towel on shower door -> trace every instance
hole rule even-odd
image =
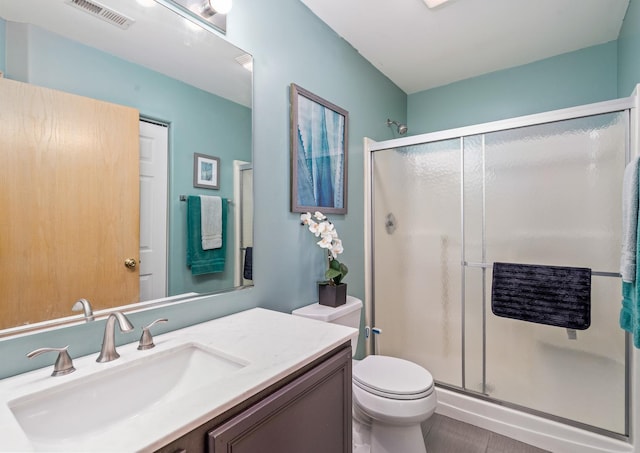
[[[640,348],[640,324],[638,304],[637,286],[636,283],[624,282],[623,280],[622,285],[622,308],[620,312],[619,323],[622,329],[627,331],[632,334],[634,345],[636,348]]]
[[[492,297],[492,312],[498,316],[578,330],[584,330],[590,326],[591,269],[570,267],[531,265],[495,262],[493,266]]]
[[[640,286],[638,285],[640,277],[639,273],[640,267],[636,263],[632,279],[628,280],[629,276],[625,276],[625,271],[621,265],[622,283],[622,307],[620,312],[619,321],[620,327],[632,335],[634,346],[640,349]],[[636,179],[639,173],[637,168],[627,166],[625,170],[625,177],[623,191],[623,231],[623,243],[630,241],[634,241],[635,245],[635,257],[637,262],[637,254],[640,250],[639,243],[640,235],[638,232],[639,221],[638,223],[639,207],[638,200],[640,197],[640,189],[637,181],[628,181],[629,174],[635,171]],[[635,193],[635,203],[629,201],[629,198],[633,198],[634,193],[628,194],[629,186]],[[634,159],[629,165],[638,164],[638,160]],[[625,261],[624,248],[621,261]],[[634,230],[632,225],[634,221],[636,225]]]
[[[186,255],[187,266],[191,268],[192,275],[223,272],[225,267],[226,245],[227,200],[222,198],[221,228],[223,240],[220,248],[208,250],[203,250],[202,246],[201,227],[201,198],[198,196],[189,196],[187,200],[187,251]]]

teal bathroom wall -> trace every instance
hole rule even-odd
[[[618,97],[625,97],[630,95],[640,81],[640,0],[630,0],[629,6],[623,22],[618,41]]]
[[[617,98],[617,41],[607,43],[552,57],[528,64],[475,77],[417,93],[408,96],[408,121],[409,131],[413,135],[520,116]]]
[[[6,76],[12,79],[133,107],[139,110],[141,115],[170,124],[170,135],[168,241],[168,295],[174,295],[190,291],[208,292],[233,286],[233,255],[229,249],[227,265],[224,272],[194,277],[186,266],[186,203],[179,201],[179,194],[213,194],[229,198],[233,197],[233,182],[232,165],[233,159],[251,161],[251,109],[201,90],[143,67],[139,66],[33,26],[11,23],[7,26],[9,37],[19,35],[19,41],[9,47],[14,50],[8,55]],[[193,188],[193,152],[217,156],[221,159],[220,191]],[[233,244],[233,216],[229,216],[228,243]]]
[[[289,211],[289,85],[294,83],[349,111],[348,214],[333,217],[344,244],[345,252],[342,260],[351,268],[347,279],[350,293],[358,297],[364,297],[363,254],[363,136],[381,140],[392,138],[392,131],[385,125],[388,116],[406,122],[406,95],[362,57],[348,44],[318,19],[299,0],[236,0],[228,19],[228,39],[254,56],[253,146],[255,207],[254,242],[254,288],[210,296],[197,301],[133,314],[129,317],[137,328],[158,317],[169,317],[169,323],[157,326],[157,333],[168,331],[257,306],[288,312],[316,300],[316,282],[322,278],[325,266],[322,253],[310,234],[299,225],[299,215]],[[105,321],[92,323],[0,341],[0,354],[3,358],[0,378],[52,364],[46,355],[29,361],[23,355],[37,347],[70,345],[70,354],[75,357],[99,351]],[[117,335],[118,344],[137,341],[137,335]]]
[[[260,306],[286,312],[317,300],[316,282],[322,279],[326,265],[323,254],[308,231],[300,226],[298,214],[290,213],[289,142],[289,87],[294,83],[349,111],[348,211],[346,215],[331,217],[343,242],[345,251],[340,260],[348,265],[350,270],[345,280],[352,295],[364,298],[363,253],[363,137],[367,136],[377,140],[392,138],[391,131],[386,125],[386,118],[392,117],[404,122],[406,115],[406,95],[315,16],[298,0],[280,0],[273,2],[243,0],[236,3],[228,22],[228,36],[231,41],[253,54],[255,71],[254,85],[255,101],[254,143],[255,181],[255,234],[254,263],[257,268],[255,276],[255,296]]]

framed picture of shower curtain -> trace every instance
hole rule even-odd
[[[347,214],[347,173],[348,151],[348,112],[341,108],[294,84],[291,84],[290,100],[291,108],[290,123],[291,139],[291,212],[309,212],[320,211],[326,214]]]

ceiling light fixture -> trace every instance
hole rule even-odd
[[[425,4],[430,8],[434,8],[450,0],[424,0]]]
[[[231,10],[232,6],[232,0],[205,0],[203,4],[202,13],[204,17],[210,17],[216,14],[221,14],[225,15]]]

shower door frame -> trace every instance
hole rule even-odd
[[[640,146],[640,127],[638,123],[639,91],[637,87],[633,94],[629,97],[496,121],[378,142],[364,137],[364,210],[365,306],[365,345],[367,354],[376,354],[376,349],[374,335],[370,335],[371,328],[376,327],[375,319],[374,258],[374,238],[373,153],[396,148],[454,139],[460,139],[462,162],[464,158],[464,138],[512,129],[545,124],[584,117],[617,112],[626,112],[629,123],[626,128],[625,147],[625,164],[632,158],[631,148],[638,150]],[[580,428],[592,432],[628,442],[632,438],[631,423],[639,419],[640,414],[636,414],[637,408],[630,402],[640,389],[640,384],[635,384],[640,377],[640,355],[636,350],[632,356],[631,336],[625,332],[625,392],[626,396],[625,415],[625,434],[620,434],[600,428],[503,401],[497,400],[480,393],[465,388],[465,296],[462,290],[461,299],[461,358],[462,388],[437,382],[438,386],[500,405]],[[461,257],[462,275],[462,288],[464,288],[465,270],[468,264],[475,266],[479,263],[465,263],[464,258],[464,191],[460,191],[461,205],[462,253]],[[486,346],[485,311],[483,308],[483,382],[486,382]],[[635,426],[635,432],[640,432],[640,426]]]

